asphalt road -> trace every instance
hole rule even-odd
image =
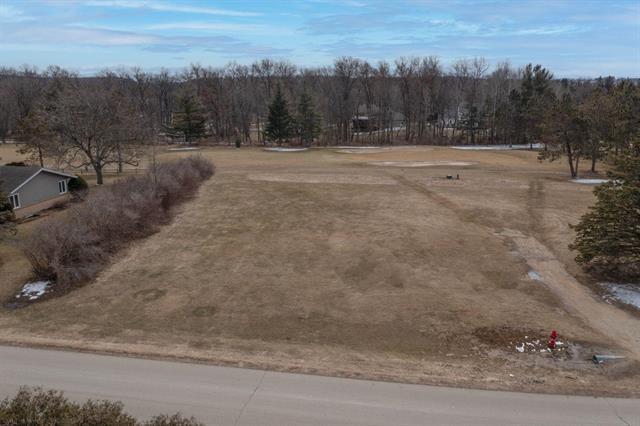
[[[640,425],[640,400],[543,395],[475,390],[378,382],[281,373],[244,369],[69,352],[0,346],[0,397],[12,396],[22,384],[63,390],[70,397],[77,400],[94,399],[122,400],[129,412],[143,419],[155,414],[179,412],[194,416],[208,424],[219,425],[416,425],[436,424],[457,425]]]

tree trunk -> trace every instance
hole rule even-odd
[[[123,170],[122,149],[120,144],[118,142],[117,149],[117,161],[118,167],[117,169],[118,173],[122,173],[124,171]]]
[[[596,172],[596,165],[598,157],[599,145],[598,141],[597,143],[595,140],[592,144],[591,155],[591,172],[594,173]]]
[[[572,179],[577,177],[577,163],[576,161],[576,166],[574,169],[573,158],[573,154],[572,152],[570,143],[566,143],[567,155],[568,161],[570,168],[571,175]]]
[[[98,185],[102,185],[103,183],[103,171],[102,166],[94,165],[94,170],[96,174],[96,181]]]

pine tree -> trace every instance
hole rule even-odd
[[[296,121],[297,130],[301,142],[304,146],[308,146],[312,144],[314,139],[318,137],[321,133],[321,116],[316,112],[312,97],[305,91],[302,93],[298,107]]]
[[[265,135],[270,141],[275,141],[280,145],[284,141],[288,140],[293,134],[293,120],[288,110],[287,102],[283,94],[280,86],[278,85],[274,98],[269,107],[268,119],[265,128]]]
[[[183,137],[186,143],[189,144],[206,136],[206,129],[205,125],[206,121],[201,104],[193,95],[185,95],[179,99],[178,111],[173,113],[171,125],[167,130],[168,134],[174,137]]]
[[[607,279],[636,281],[640,279],[640,157],[628,155],[615,159],[615,168],[608,173],[610,181],[597,187],[594,192],[597,198],[596,204],[585,214],[574,228],[577,234],[575,242],[570,247],[578,252],[577,261],[601,278]]]
[[[522,75],[522,81],[520,91],[520,95],[517,99],[522,103],[518,107],[520,114],[520,120],[523,142],[528,143],[533,147],[533,143],[540,140],[543,130],[541,125],[547,112],[554,100],[554,95],[550,85],[553,75],[546,69],[539,65],[528,64],[523,70]]]
[[[579,164],[587,149],[588,131],[588,126],[583,114],[578,106],[577,102],[569,93],[565,93],[562,98],[554,100],[552,107],[548,109],[541,135],[545,143],[545,149],[539,152],[538,156],[539,160],[548,160],[553,161],[566,155],[571,175],[574,178],[578,177]]]

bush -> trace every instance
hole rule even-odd
[[[11,204],[8,199],[6,195],[0,190],[0,239],[1,239],[8,234],[13,234],[15,231],[15,216]],[[0,258],[0,264],[2,263]]]
[[[108,261],[109,257],[131,241],[148,236],[170,220],[172,207],[183,201],[197,189],[202,182],[214,174],[213,163],[196,156],[160,164],[143,176],[124,179],[89,195],[85,202],[71,209],[68,214],[44,221],[22,243],[22,248],[36,276],[40,279],[54,282],[55,288],[61,290],[93,279]]]
[[[157,416],[144,423],[137,422],[133,417],[125,412],[122,402],[98,401],[89,400],[82,405],[68,400],[62,392],[52,390],[46,391],[40,388],[34,388],[22,387],[14,398],[6,399],[0,402],[0,424],[4,425],[27,426],[46,426],[51,425],[80,426],[99,426],[103,425],[124,426],[144,425],[149,426],[196,426],[203,425],[192,418],[187,419],[178,414],[171,416],[163,415]]]
[[[81,176],[77,176],[77,177],[70,179],[68,185],[68,189],[69,191],[74,193],[88,191],[89,187],[88,183]]]
[[[26,163],[22,161],[14,161],[16,162],[11,162],[4,164],[7,166],[22,167],[26,167]]]

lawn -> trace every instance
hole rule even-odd
[[[592,187],[569,182],[564,163],[538,163],[534,151],[464,151],[438,147],[400,147],[383,150],[314,149],[295,153],[265,152],[259,149],[206,148],[200,152],[214,161],[219,170],[181,210],[175,220],[155,235],[131,245],[94,282],[67,295],[18,310],[0,310],[0,339],[6,342],[52,345],[286,370],[403,381],[551,392],[589,393],[590,385],[610,394],[638,394],[639,365],[633,360],[602,368],[587,361],[593,351],[606,350],[633,355],[634,348],[615,335],[607,335],[580,313],[599,305],[567,246],[573,237],[570,227],[593,201]],[[1,271],[0,294],[8,295],[23,283],[26,264],[15,250]],[[551,329],[557,329],[569,349],[555,356],[529,349],[536,339],[543,343]],[[563,281],[587,284],[579,287],[592,299],[574,304],[559,286]],[[597,315],[618,315],[623,328],[638,324],[636,317],[607,304]],[[188,152],[164,152],[163,159],[193,154]],[[531,341],[523,354],[515,347]],[[554,283],[541,283],[531,271]]]

